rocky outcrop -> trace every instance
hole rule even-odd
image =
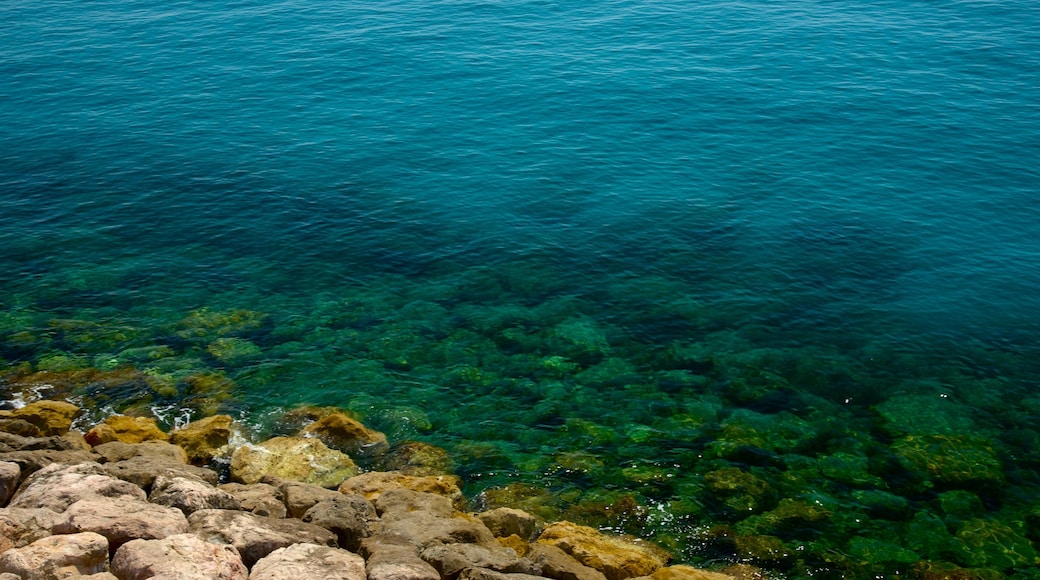
[[[351,552],[307,543],[298,543],[287,547],[278,549],[256,562],[249,577],[250,580],[296,580],[313,578],[327,580],[366,580],[365,563],[361,557]]]
[[[328,498],[317,503],[305,512],[302,518],[304,522],[320,526],[336,534],[339,547],[355,552],[359,550],[363,539],[371,535],[371,525],[379,518],[373,505],[361,496],[350,494],[339,494],[339,497]]]
[[[231,465],[231,476],[233,480],[243,483],[256,483],[266,476],[273,476],[291,480],[314,484],[328,488],[335,488],[343,481],[357,474],[357,467],[348,455],[329,448],[317,439],[277,437],[255,445],[244,445],[233,451]]]
[[[188,534],[178,534],[155,540],[134,540],[126,543],[116,551],[111,564],[112,572],[121,580],[144,580],[150,578],[205,578],[217,580],[247,580],[249,573],[236,548],[230,545],[209,543],[194,535]]]

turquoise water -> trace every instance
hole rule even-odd
[[[62,395],[92,407],[91,420],[113,411],[155,413],[167,424],[219,411],[234,414],[261,436],[278,432],[280,412],[305,403],[347,408],[397,441],[419,439],[448,449],[472,496],[653,538],[685,562],[708,567],[748,562],[778,578],[923,576],[969,567],[977,577],[1040,577],[1040,477],[1040,341],[1040,9],[1026,1],[657,1],[200,2],[8,0],[0,8],[0,394],[9,400]]]

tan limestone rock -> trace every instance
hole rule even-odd
[[[567,522],[559,522],[547,526],[537,541],[558,547],[583,564],[602,572],[608,580],[622,580],[629,578],[650,575],[666,563],[668,556],[664,551],[648,543],[640,543],[617,536],[607,536],[592,528]]]
[[[156,459],[178,464],[187,464],[188,456],[182,448],[164,441],[156,440],[151,440],[139,443],[128,443],[120,441],[115,441],[99,444],[93,447],[93,451],[100,456],[99,463],[113,463],[139,457],[144,457]]]
[[[527,555],[538,567],[542,576],[556,580],[606,580],[603,573],[579,562],[561,549],[547,543],[536,543],[531,545],[530,551]]]
[[[358,555],[345,550],[305,543],[298,543],[274,551],[257,562],[252,569],[249,580],[296,580],[313,578],[327,580],[366,580],[365,561]]]
[[[30,403],[19,409],[0,411],[0,419],[12,419],[25,421],[36,427],[43,436],[61,435],[68,432],[73,420],[83,412],[78,406],[62,401],[42,400]]]
[[[303,437],[313,437],[318,439],[330,448],[358,457],[373,457],[385,454],[388,448],[388,443],[385,434],[368,428],[358,421],[341,412],[333,412],[320,418],[306,426],[299,434]]]
[[[156,477],[149,495],[149,502],[178,509],[187,516],[201,509],[241,509],[240,503],[233,495],[218,489],[206,482],[193,478],[170,476],[161,474]]]
[[[274,485],[263,483],[250,484],[232,483],[218,485],[219,489],[233,495],[240,503],[241,509],[260,516],[269,517],[278,519],[286,517],[287,511],[282,492]]]
[[[387,490],[406,489],[426,493],[431,493],[447,497],[457,509],[462,509],[465,504],[465,498],[462,493],[459,484],[459,478],[452,475],[430,476],[412,476],[394,472],[370,472],[355,476],[343,482],[338,489],[342,493],[355,493],[374,501]]]
[[[141,501],[130,501],[99,497],[81,500],[69,506],[62,515],[62,520],[53,528],[56,534],[67,534],[83,532],[95,532],[106,537],[110,548],[113,552],[127,542],[136,539],[158,539],[187,532],[188,524],[182,512],[176,509]]]
[[[88,575],[108,571],[109,545],[104,536],[90,532],[65,535],[48,536],[23,547],[10,549],[0,554],[0,573],[12,573],[24,579],[38,580],[65,578],[75,575]]]
[[[497,537],[502,538],[516,535],[525,540],[533,538],[537,525],[536,517],[522,510],[502,507],[477,514],[477,516]]]
[[[0,462],[0,506],[6,506],[8,501],[14,493],[20,481],[21,471],[20,467],[16,464],[11,462]]]
[[[108,476],[99,464],[90,462],[73,465],[53,464],[39,470],[27,478],[8,504],[9,508],[44,508],[56,512],[63,512],[71,505],[83,499],[94,498],[113,498],[122,501],[144,502],[146,498],[144,491],[130,483]]]
[[[335,534],[318,526],[293,519],[275,519],[258,516],[247,512],[224,510],[198,510],[188,517],[191,532],[206,541],[221,544],[231,544],[237,549],[247,567],[251,567],[259,560],[277,549],[302,542],[333,547],[338,546]]]
[[[156,419],[147,417],[133,417],[121,415],[114,415],[107,418],[101,423],[90,429],[85,435],[87,442],[95,446],[113,441],[120,441],[126,443],[139,443],[152,440],[167,441],[169,436],[158,428]]]
[[[232,418],[227,415],[216,415],[192,422],[170,433],[170,442],[183,448],[192,464],[199,465],[205,464],[223,453],[227,446],[232,435]]]
[[[60,520],[60,515],[53,511],[42,508],[1,508],[0,513],[0,553],[10,549],[25,546],[45,537],[52,535],[52,529]]]
[[[654,580],[734,580],[734,577],[726,574],[702,570],[684,565],[674,565],[660,568],[648,577]]]
[[[112,571],[122,580],[145,580],[150,578],[236,580],[247,580],[249,573],[236,548],[230,545],[209,543],[191,534],[178,534],[155,540],[134,540],[126,543],[117,550],[112,560]],[[301,580],[306,577],[297,577]]]
[[[427,443],[414,441],[407,441],[393,447],[381,463],[381,469],[387,471],[397,471],[407,475],[422,476],[451,474],[454,470],[454,463],[446,450]]]
[[[318,485],[322,487],[335,488],[345,480],[357,474],[357,467],[349,456],[338,451],[330,449],[319,440],[301,438],[277,437],[255,445],[244,445],[237,448],[232,455],[231,474],[233,480],[249,484],[258,482],[265,476],[271,476]]]

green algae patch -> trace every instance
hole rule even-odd
[[[986,568],[1003,569],[1030,566],[1040,564],[1037,551],[1025,537],[1013,528],[999,521],[983,519],[974,519],[965,522],[956,533],[956,538],[960,543],[960,555],[969,566]]]
[[[991,442],[986,439],[964,435],[926,435],[922,436],[907,436],[896,441],[892,446],[892,450],[906,469],[925,479],[930,479],[943,486],[958,487],[995,486],[1004,483],[1003,467]]]
[[[247,340],[239,338],[219,338],[208,344],[206,349],[209,354],[219,361],[226,364],[237,365],[259,358],[262,354],[261,350],[258,346]]]
[[[262,326],[267,318],[267,314],[244,309],[234,309],[223,311],[217,311],[205,308],[193,311],[180,322],[176,335],[186,339],[214,339],[230,335],[245,333],[256,330]]]

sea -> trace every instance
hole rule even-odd
[[[0,399],[8,409],[42,398],[64,398],[85,407],[84,428],[111,413],[153,416],[167,429],[215,413],[230,414],[254,441],[290,431],[286,416],[302,407],[335,407],[386,433],[393,445],[429,444],[444,450],[476,510],[506,505],[656,542],[676,563],[766,578],[1040,578],[1040,4],[1022,0],[0,0]]]

